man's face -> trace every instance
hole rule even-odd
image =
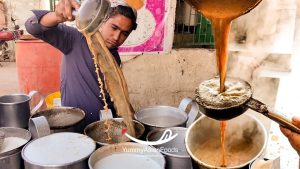
[[[102,36],[106,45],[109,49],[116,48],[123,44],[131,32],[132,27],[132,23],[131,19],[130,19],[125,16],[118,14],[117,15],[110,18],[104,23],[102,25],[99,30],[100,30]]]

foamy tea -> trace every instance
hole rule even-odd
[[[251,96],[252,93],[250,85],[247,84],[247,82],[241,80],[235,79],[231,79],[229,78],[225,83],[225,91],[221,93],[220,92],[220,82],[219,78],[215,78],[213,79],[207,80],[201,83],[197,89],[196,90],[196,101],[202,105],[207,108],[214,109],[224,109],[239,105],[246,102]]]

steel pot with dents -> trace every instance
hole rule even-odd
[[[28,121],[30,117],[30,115],[35,113],[42,105],[44,100],[43,96],[41,95],[37,91],[32,91],[28,94],[30,95],[22,94],[17,94],[5,95],[0,97],[0,127],[13,127],[24,128],[24,129],[28,127]],[[30,104],[29,104],[32,98],[36,93],[40,95],[40,100],[38,104],[31,110],[30,109]]]

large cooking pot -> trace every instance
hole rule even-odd
[[[123,118],[115,118],[107,120],[94,122],[88,125],[84,130],[84,134],[85,134],[95,140],[99,146],[118,143],[122,142],[126,142],[130,141],[126,136],[122,134],[122,130],[127,127],[126,126],[123,120]],[[145,130],[144,125],[139,122],[135,120],[133,121],[136,134],[136,138],[141,138]],[[110,128],[107,127],[109,126]]]
[[[225,155],[227,162],[226,167],[220,167],[222,161],[221,154],[221,149],[220,122],[216,120],[203,116],[190,126],[187,131],[185,141],[187,151],[191,157],[198,166],[197,167],[206,169],[207,168],[223,168],[234,169],[241,168],[249,164],[257,158],[262,154],[266,146],[267,142],[267,133],[265,128],[262,123],[252,116],[247,114],[242,115],[228,121],[227,122],[227,127],[225,131],[225,149],[226,153]]]
[[[207,116],[217,120],[228,120],[236,117],[242,114],[249,108],[273,120],[283,126],[291,130],[300,134],[300,129],[296,126],[292,124],[290,120],[285,117],[278,112],[272,111],[263,103],[253,98],[252,97],[252,91],[251,87],[249,83],[243,80],[236,78],[228,78],[224,86],[228,88],[224,93],[219,93],[220,83],[218,78],[214,78],[209,80],[202,82],[196,90],[195,94],[195,98],[199,106],[200,111]]]
[[[21,151],[24,145],[31,139],[31,135],[29,131],[21,128],[7,127],[2,127],[1,129],[0,127],[0,131],[5,133],[5,138],[2,146],[0,149],[0,169],[23,169],[24,167],[23,161],[21,157]]]
[[[28,121],[30,117],[30,114],[33,114],[42,106],[43,102],[43,96],[38,93],[37,91],[32,91],[28,94],[30,95],[22,94],[17,94],[5,95],[0,97],[0,127],[13,127],[24,128],[24,129],[28,127]],[[32,97],[37,94],[38,94],[40,95],[40,99],[39,103],[31,110],[30,109],[30,101]]]
[[[164,169],[165,165],[165,160],[162,154],[159,153],[157,149],[144,145],[136,143],[120,143],[104,146],[98,149],[90,156],[89,161],[89,169],[120,169],[122,168],[127,169],[140,169],[144,168],[151,169]]]
[[[33,118],[42,116],[46,117],[47,120],[49,124],[51,131],[51,133],[64,132],[74,132],[81,133],[83,130],[83,122],[85,115],[85,114],[82,110],[78,108],[68,107],[52,107],[54,108],[50,108],[40,111],[39,111],[30,118]]]
[[[158,128],[180,127],[185,127],[190,125],[196,118],[198,114],[199,109],[197,103],[193,100],[192,99],[187,97],[182,100],[178,108],[169,106],[156,106],[145,108],[135,113],[134,116],[135,119],[140,122],[144,125],[146,129],[146,133],[147,133],[152,130]],[[187,111],[188,107],[191,103],[191,107],[189,112],[188,113],[184,112]]]
[[[152,146],[156,148],[165,156],[166,162],[166,169],[191,169],[192,167],[192,162],[190,157],[188,153],[187,152],[184,141],[186,134],[187,128],[179,127],[173,127],[171,128],[167,128],[167,129],[171,130],[173,135],[177,134],[177,136],[172,140],[168,142],[163,144],[156,145]],[[164,133],[165,133],[166,129],[156,129],[151,131],[150,131],[147,136],[147,141],[156,141],[163,137]]]
[[[95,142],[90,138],[88,136],[77,133],[65,132],[59,132],[61,133],[56,133],[36,139],[28,143],[22,150],[22,156],[25,165],[25,169],[88,169],[88,159],[91,154],[95,150],[96,146]]]

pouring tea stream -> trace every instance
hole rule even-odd
[[[249,12],[259,4],[262,0],[203,0],[184,0],[190,4],[207,18],[211,21],[213,28],[215,40],[216,53],[217,67],[220,77],[220,92],[224,92],[225,88],[225,82],[227,69],[228,51],[228,41],[231,24],[232,20],[236,19],[236,18]]]

